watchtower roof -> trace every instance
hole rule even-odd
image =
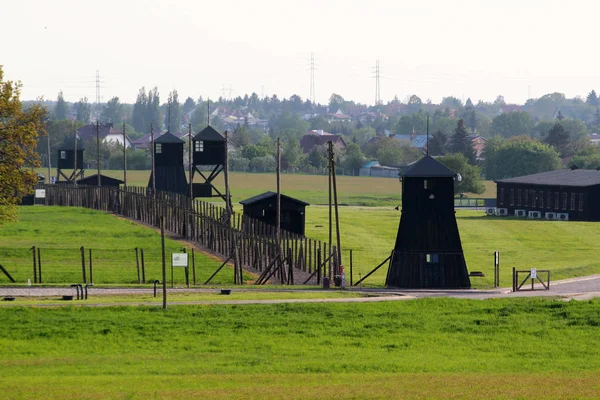
[[[225,137],[211,126],[209,125],[201,131],[194,136],[193,139],[195,141],[216,141],[225,142]]]
[[[401,177],[434,178],[449,177],[454,178],[457,174],[443,164],[432,157],[427,155],[416,162],[400,175]]]
[[[170,143],[181,143],[181,144],[185,143],[184,141],[178,138],[174,135],[168,132],[166,132],[153,141],[156,143],[162,143],[160,144]]]

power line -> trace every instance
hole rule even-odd
[[[379,60],[376,60],[375,71],[375,106],[379,105],[381,104],[380,83],[380,71]]]
[[[310,66],[310,102],[315,105],[315,96],[316,98],[315,91],[315,74],[314,76],[315,68],[315,62],[314,53],[311,53]]]

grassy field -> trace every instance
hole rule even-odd
[[[99,283],[138,283],[134,247],[145,248],[147,283],[160,278],[160,238],[156,231],[110,215],[86,209],[51,207],[22,207],[20,221],[0,228],[0,263],[21,283],[33,278],[30,247],[34,245],[40,247],[43,261],[44,282],[81,282],[81,259],[79,247],[93,248],[94,282]],[[512,266],[521,269],[551,269],[553,280],[600,273],[600,263],[596,256],[596,248],[600,238],[600,225],[592,222],[572,222],[527,220],[484,216],[482,211],[462,211],[457,211],[457,219],[469,271],[483,271],[487,276],[483,278],[472,278],[473,287],[490,287],[493,281],[493,254],[495,250],[501,251],[501,283],[506,287],[510,286]],[[349,264],[349,249],[353,250],[354,281],[369,272],[389,255],[394,245],[401,213],[390,207],[340,207],[340,217],[344,266]],[[328,241],[328,209],[322,206],[312,206],[307,209],[306,233],[308,237]],[[218,260],[196,253],[197,282],[202,283],[219,265]],[[366,280],[365,286],[380,286],[384,284],[387,265]],[[226,268],[216,277],[215,284],[229,284],[232,280],[232,270]],[[180,251],[182,245],[172,240],[167,240],[167,253]],[[183,270],[176,270],[175,280],[180,286],[184,281]],[[4,276],[0,276],[0,282],[8,283]]]
[[[600,225],[593,222],[568,222],[492,217],[485,216],[483,211],[473,211],[459,210],[456,214],[468,268],[472,271],[481,271],[486,274],[486,278],[472,278],[472,284],[476,287],[484,287],[493,285],[493,254],[497,249],[501,254],[501,283],[506,287],[511,287],[511,268],[526,269],[534,267],[541,269],[550,269],[554,280],[600,273],[600,261],[597,257],[597,244],[600,240]],[[394,246],[401,214],[392,208],[354,207],[345,207],[340,209],[340,219],[344,264],[348,265],[348,249],[354,249],[354,274],[357,278],[360,272],[363,276],[375,267],[389,255]],[[307,237],[328,241],[328,207],[312,207],[307,208]],[[383,285],[388,267],[383,267],[364,282],[368,285]]]
[[[81,208],[69,207],[20,207],[18,222],[7,224],[0,227],[0,262],[16,280],[22,283],[29,279],[33,282],[32,256],[29,247],[36,246],[41,249],[43,282],[48,283],[82,282],[80,246],[85,248],[86,266],[89,262],[89,249],[93,249],[93,278],[95,283],[105,284],[120,283],[137,283],[137,269],[135,248],[144,249],[146,281],[161,280],[161,252],[160,235],[158,231],[109,214]],[[221,262],[197,252],[195,256],[197,280],[203,282],[217,269]],[[165,242],[168,268],[170,277],[170,253],[181,252],[182,244],[167,238]],[[233,270],[225,267],[215,278],[213,283],[229,283],[233,281]],[[185,282],[183,269],[176,269],[175,280],[180,284]],[[0,283],[8,283],[8,279],[0,273]]]
[[[338,200],[340,204],[359,206],[395,206],[400,204],[401,187],[398,179],[362,177],[339,176],[337,180]],[[302,200],[314,205],[319,204],[328,204],[328,177],[319,175],[289,174],[282,174],[281,180],[282,192],[288,195]],[[230,177],[230,182],[233,202],[236,203],[242,200],[270,190],[275,192],[276,188],[275,173],[249,173],[233,172]],[[127,171],[128,185],[137,186],[147,186],[149,178],[149,171]],[[495,198],[496,194],[495,184],[489,180],[485,182],[486,191],[482,194],[466,194],[472,197]],[[117,178],[123,179],[123,171],[108,170],[101,173]],[[223,173],[214,182],[224,194]],[[41,168],[40,173],[48,173]],[[88,174],[96,173],[89,170]],[[194,181],[201,182],[197,177]],[[217,201],[217,197],[212,200]]]
[[[311,398],[456,398],[482,399],[499,398],[597,398],[600,394],[600,367],[599,346],[600,302],[566,302],[534,299],[474,300],[432,299],[406,302],[347,304],[299,304],[232,306],[177,306],[164,311],[157,307],[67,308],[0,308],[0,385],[3,399],[119,399],[258,398],[306,399]]]

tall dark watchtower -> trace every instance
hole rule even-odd
[[[63,183],[74,183],[79,178],[84,176],[84,167],[83,156],[84,148],[81,139],[76,135],[70,135],[64,140],[58,148],[57,177],[57,183],[61,183],[61,175],[64,179]],[[72,170],[72,172],[68,175],[62,170]]]
[[[193,137],[193,157],[192,180],[196,172],[204,179],[204,183],[193,183],[193,197],[220,197],[225,201],[225,195],[220,193],[216,187],[212,184],[213,181],[225,167],[227,150],[227,142],[225,136],[217,131],[209,125]],[[207,167],[212,167],[211,173],[206,177],[201,170],[202,166]],[[217,193],[215,196],[212,191]]]
[[[187,184],[183,162],[184,150],[184,141],[168,132],[160,136],[154,140],[154,156],[155,172],[156,176],[155,181],[157,191],[165,191],[183,194],[186,194]],[[151,174],[148,185],[152,189],[153,179],[153,175]]]
[[[470,282],[455,216],[454,203],[454,180],[458,175],[433,158],[427,155],[414,164],[401,175],[402,185],[402,213],[393,255],[386,281],[386,286],[408,288],[470,288]]]

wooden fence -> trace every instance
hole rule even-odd
[[[192,201],[187,196],[166,192],[157,192],[155,196],[146,187],[128,187],[124,188],[85,186],[45,185],[45,204],[51,206],[75,206],[110,212],[158,228],[163,216],[165,231],[197,244],[218,256],[224,261],[230,260],[234,265],[234,283],[243,284],[242,267],[260,275],[256,282],[260,284],[270,282],[284,284],[320,283],[321,276],[327,276],[331,280],[339,270],[335,246],[328,248],[327,243],[297,235],[287,231],[281,231],[281,250],[278,250],[275,227],[239,213],[233,212],[229,217],[225,208],[211,203],[196,200]]]

